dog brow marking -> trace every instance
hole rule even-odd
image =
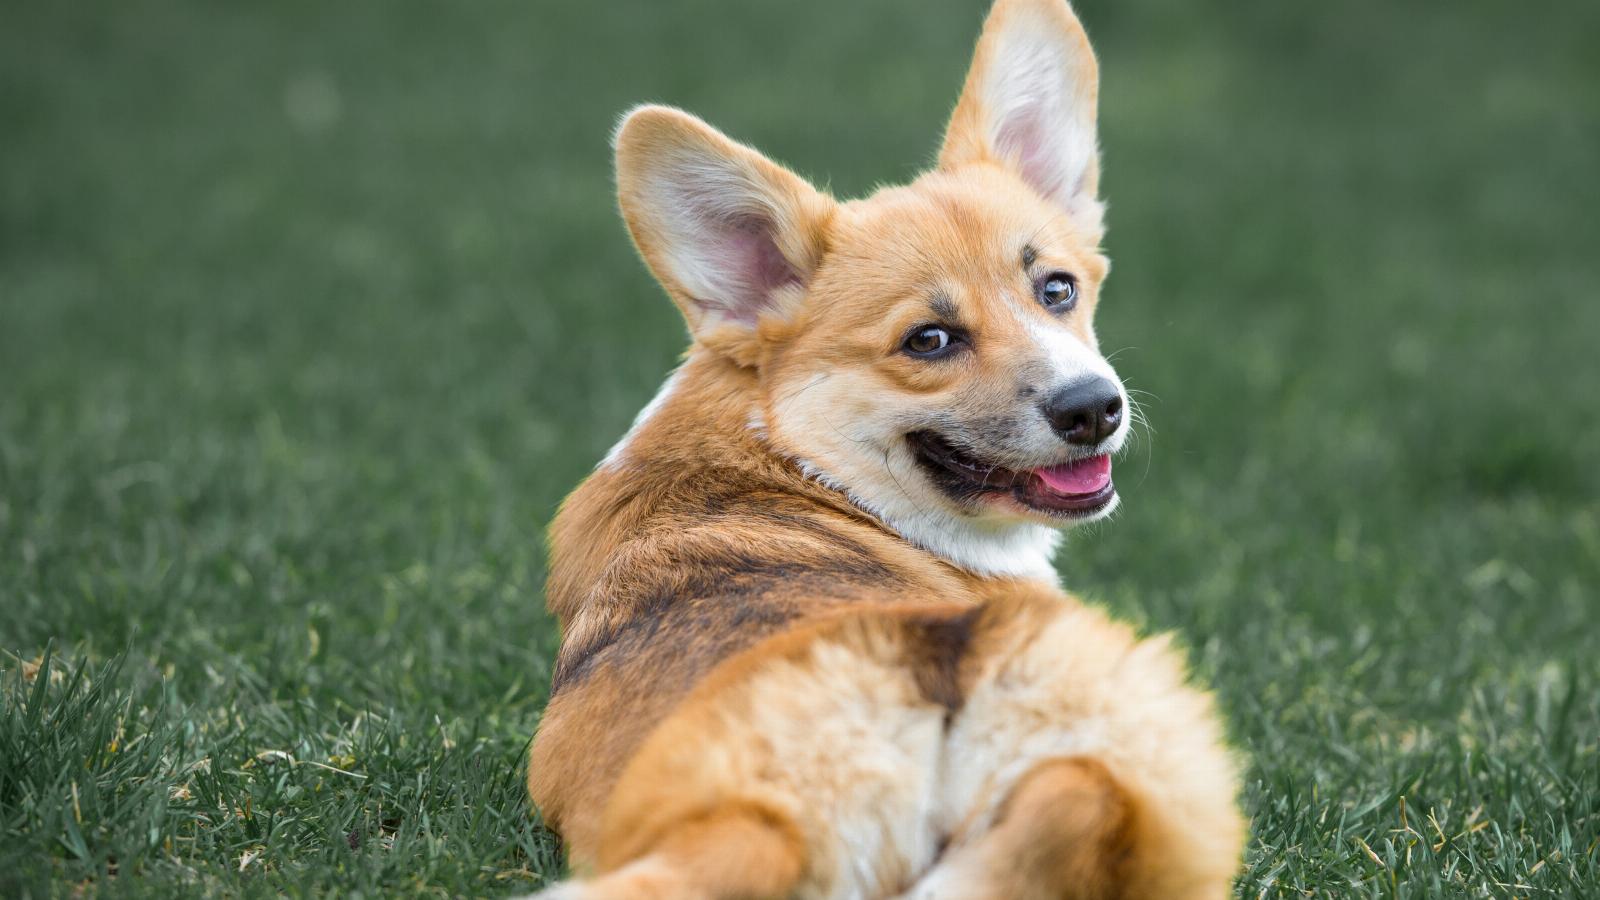
[[[938,292],[933,295],[929,303],[929,307],[934,317],[944,324],[954,325],[959,323],[960,317],[959,310],[952,299],[946,293]]]

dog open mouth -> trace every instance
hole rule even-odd
[[[941,489],[959,500],[971,501],[980,497],[1007,495],[1026,508],[1048,514],[1077,517],[1097,513],[1111,503],[1116,493],[1111,477],[1111,461],[1108,455],[1101,454],[1050,467],[1027,470],[1014,470],[986,463],[958,449],[930,430],[907,434],[907,440],[917,459]]]

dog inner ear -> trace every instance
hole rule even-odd
[[[713,320],[753,328],[761,314],[778,307],[780,293],[792,288],[803,288],[804,279],[798,268],[785,257],[778,244],[778,227],[766,209],[739,207],[737,199],[719,195],[713,179],[700,186],[686,185],[675,214],[682,239],[672,262],[689,300]]]
[[[939,162],[945,170],[980,161],[1004,165],[1045,198],[1064,208],[1082,227],[1099,232],[1104,211],[1098,199],[1098,157],[1096,123],[1098,79],[1097,64],[1083,28],[1064,0],[998,0],[985,23],[963,91],[948,127]]]
[[[823,253],[824,227],[834,204],[804,181],[746,146],[734,142],[693,116],[666,107],[643,107],[626,117],[616,137],[619,201],[632,236],[649,266],[680,308],[697,340],[741,358],[750,356],[758,322],[765,316],[787,317],[799,301]]]

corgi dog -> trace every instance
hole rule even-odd
[[[1191,685],[1184,661],[1164,638],[1145,639],[1059,589],[1052,559],[1063,527],[1106,517],[1118,504],[1110,463],[1131,430],[1128,394],[1097,346],[1092,320],[1107,272],[1098,186],[1098,67],[1084,30],[1065,0],[998,0],[987,19],[935,166],[910,184],[842,202],[687,113],[658,105],[633,109],[614,135],[619,208],[642,258],[685,317],[693,340],[682,362],[623,439],[563,505],[552,527],[548,603],[563,629],[550,700],[529,755],[528,788],[546,823],[562,835],[576,878],[547,888],[545,898],[1219,898],[1229,895],[1244,841],[1237,771],[1210,694]]]

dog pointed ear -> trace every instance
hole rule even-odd
[[[626,115],[615,135],[617,185],[621,210],[636,246],[655,275],[682,311],[696,340],[746,366],[758,359],[758,326],[765,320],[787,318],[802,297],[825,250],[826,228],[835,204],[798,176],[685,112],[664,106],[643,106]]]
[[[975,162],[993,162],[1009,169],[1040,194],[1063,208],[1084,228],[1100,233],[1104,210],[1098,199],[1097,97],[1099,72],[1087,35],[1066,0],[997,0],[986,20],[964,88],[947,129],[939,160],[940,169],[951,169]]]

